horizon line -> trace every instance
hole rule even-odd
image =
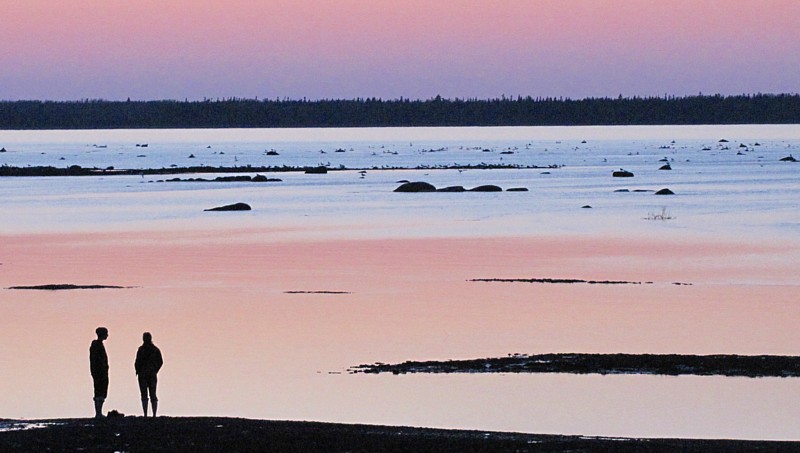
[[[285,97],[243,97],[235,96],[211,98],[207,97],[192,99],[186,97],[182,100],[172,98],[150,99],[136,99],[116,100],[101,98],[88,98],[59,100],[51,99],[1,99],[0,103],[22,103],[29,102],[52,103],[89,103],[93,102],[118,103],[152,103],[164,102],[193,103],[212,102],[216,103],[229,102],[306,102],[311,103],[326,102],[474,102],[504,101],[509,102],[525,101],[546,102],[564,102],[634,100],[678,100],[698,98],[741,98],[764,97],[795,97],[800,96],[800,92],[761,92],[724,95],[720,93],[706,94],[701,92],[695,95],[677,95],[665,93],[664,95],[642,95],[624,96],[620,93],[617,97],[605,96],[591,96],[579,98],[574,98],[562,96],[502,95],[493,98],[489,97],[482,98],[476,97],[459,97],[447,98],[437,95],[426,99],[405,97],[385,98],[374,96],[347,98],[318,98],[310,99],[306,97],[299,98]]]

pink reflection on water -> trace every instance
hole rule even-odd
[[[2,289],[2,338],[0,396],[5,417],[85,416],[91,413],[91,383],[88,373],[88,345],[98,324],[110,328],[111,391],[107,408],[137,414],[138,398],[132,360],[143,331],[151,331],[167,362],[159,381],[164,414],[213,415],[306,419],[618,435],[686,435],[703,432],[701,428],[683,426],[676,417],[635,404],[576,396],[568,405],[559,397],[534,408],[520,399],[529,385],[563,385],[562,392],[584,395],[622,379],[647,388],[654,407],[684,408],[701,422],[717,399],[697,410],[672,404],[668,382],[630,378],[503,377],[370,377],[335,374],[361,363],[496,356],[512,353],[601,352],[800,354],[796,292],[787,263],[798,256],[797,248],[755,243],[655,243],[617,238],[551,237],[509,239],[429,239],[308,242],[271,242],[269,230],[220,232],[15,236],[0,241],[0,286],[58,283],[121,285],[129,289],[43,292]],[[567,285],[473,282],[473,278],[572,278],[653,282],[639,285]],[[469,414],[469,407],[480,391],[490,392],[502,405],[501,413]],[[706,421],[707,431],[734,438],[739,428],[723,415]],[[676,391],[700,395],[721,381],[681,379]],[[574,415],[578,409],[598,414],[613,410],[616,403],[632,411],[613,420]],[[750,380],[743,386],[751,392],[770,391],[772,381]],[[439,394],[442,406],[432,400],[409,406],[416,392]],[[777,421],[763,436],[787,437],[787,427]],[[788,394],[776,414],[789,415],[793,402]],[[346,294],[287,293],[291,291],[334,291]],[[774,392],[784,392],[789,381],[780,380]],[[750,407],[746,397],[730,404]],[[30,404],[29,392],[37,394],[36,404]]]

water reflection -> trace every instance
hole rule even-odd
[[[165,162],[206,141],[262,154],[264,141],[276,141],[306,157],[321,140],[329,147],[355,140],[359,166],[373,158],[373,140],[410,148],[408,140],[498,146],[541,140],[524,159],[570,164],[547,176],[538,170],[469,171],[415,170],[318,175],[286,174],[283,185],[264,187],[153,184],[140,177],[86,178],[0,178],[4,216],[0,236],[0,287],[57,283],[117,285],[129,288],[48,292],[0,289],[0,417],[84,417],[92,414],[87,345],[96,326],[105,325],[114,333],[106,345],[110,362],[109,408],[136,415],[141,405],[132,362],[143,331],[152,332],[168,361],[159,374],[160,411],[167,415],[218,415],[595,435],[800,439],[796,429],[798,396],[796,379],[629,376],[512,375],[391,376],[348,375],[346,368],[363,363],[478,358],[516,353],[595,352],[800,355],[800,307],[797,303],[796,263],[800,261],[794,188],[796,172],[776,159],[800,139],[797,126],[645,128],[501,128],[385,130],[107,131],[1,132],[0,137],[11,151],[3,157],[27,164],[58,158],[48,147],[79,154],[93,165],[104,165],[102,156],[75,148],[103,138],[122,147],[147,140],[150,155]],[[527,186],[531,192],[490,194],[436,194],[436,198],[391,193],[398,179],[430,180],[438,186],[495,183],[504,187]],[[470,282],[476,278],[572,278],[653,282],[619,286]],[[691,148],[720,139],[760,138],[764,145],[757,154],[737,155]],[[244,216],[209,216],[203,208],[245,200],[256,208]],[[669,200],[635,192],[620,194],[615,189],[658,188],[665,185],[679,193]],[[634,182],[620,183],[609,176],[612,165],[630,166],[638,173]],[[681,158],[672,173],[655,170],[665,151]],[[677,218],[666,222],[646,221],[643,216],[666,206]],[[482,151],[458,150],[451,154],[435,153],[446,162]],[[667,151],[658,148],[659,140],[694,140]],[[404,158],[416,165],[422,158],[413,148]],[[582,138],[590,144],[575,151]]]
[[[4,339],[1,401],[7,417],[86,417],[91,386],[85,345],[95,325],[107,325],[115,334],[106,344],[111,364],[108,408],[135,415],[139,405],[133,358],[142,331],[152,331],[169,361],[159,374],[161,409],[166,415],[223,415],[599,435],[796,438],[791,421],[796,413],[795,380],[627,376],[510,375],[456,376],[355,376],[344,373],[347,367],[367,362],[502,356],[510,353],[602,352],[798,354],[796,287],[753,266],[748,271],[761,283],[743,285],[723,278],[742,264],[736,257],[772,257],[773,247],[685,243],[685,247],[656,249],[662,266],[650,266],[652,243],[627,240],[624,254],[614,240],[557,238],[476,240],[411,240],[263,243],[254,231],[236,238],[215,237],[184,241],[169,233],[122,236],[62,236],[22,238],[0,245],[4,261],[1,285],[63,281],[134,286],[130,289],[52,292],[3,290]],[[653,280],[652,285],[558,285],[469,282],[471,278],[490,276],[548,276]],[[14,388],[27,388],[38,395],[35,406]],[[350,294],[297,294],[290,291],[342,291]],[[691,281],[691,286],[673,286],[672,281]]]

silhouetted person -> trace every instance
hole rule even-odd
[[[90,365],[90,369],[93,380],[94,388],[94,396],[95,418],[103,418],[102,409],[106,397],[109,383],[108,371],[109,367],[107,354],[104,346],[103,341],[108,338],[108,329],[104,327],[98,327],[96,330],[97,339],[92,341],[89,351]]]
[[[152,341],[152,336],[149,332],[143,333],[143,343],[138,349],[135,361],[135,368],[140,389],[143,412],[146,418],[148,410],[148,392],[152,407],[152,412],[154,418],[157,414],[158,400],[156,392],[157,388],[157,374],[163,364],[163,359],[159,348],[154,345]]]

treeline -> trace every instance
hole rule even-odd
[[[455,126],[647,125],[672,124],[800,124],[800,94],[759,94],[754,95],[722,96],[655,97],[566,99],[525,97],[488,99],[444,99],[439,96],[426,100],[361,98],[349,100],[284,100],[232,99],[193,101],[117,101],[95,100],[71,101],[0,101],[0,129],[104,129],[127,128],[235,128]]]

